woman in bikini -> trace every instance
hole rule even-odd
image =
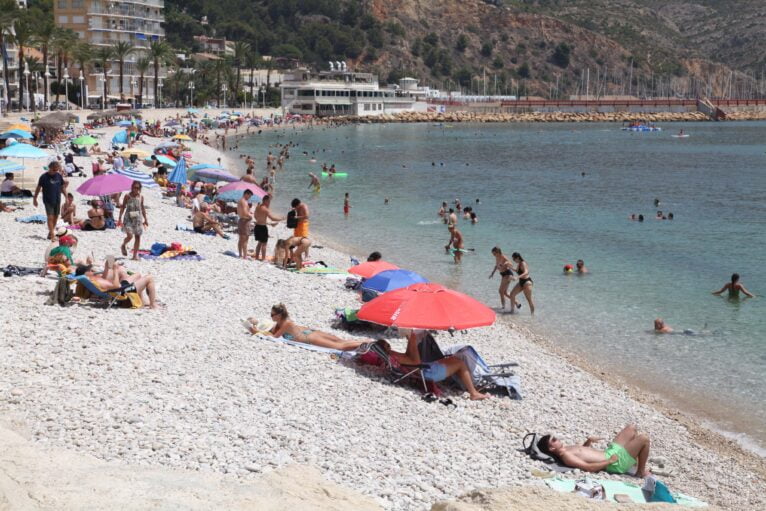
[[[270,330],[270,334],[274,337],[280,337],[302,343],[345,351],[350,351],[358,348],[364,342],[343,339],[328,333],[298,325],[290,319],[286,308],[282,303],[272,306],[271,313],[272,320],[276,322],[275,326]],[[256,332],[251,327],[251,332]],[[373,342],[368,339],[367,342]]]
[[[520,308],[521,304],[516,302],[516,296],[522,291],[529,305],[531,314],[534,314],[534,304],[532,294],[533,281],[529,275],[529,265],[517,251],[512,254],[512,259],[517,265],[515,271],[518,276],[518,282],[514,287],[509,297],[511,302],[511,308],[512,312],[516,308]]]
[[[106,230],[105,213],[101,201],[96,199],[96,200],[91,201],[91,209],[87,212],[88,218],[80,222],[80,225],[83,231]]]
[[[505,309],[505,298],[511,296],[508,294],[508,290],[511,280],[515,279],[512,272],[512,262],[504,255],[499,247],[495,247],[490,251],[495,258],[495,265],[489,277],[491,279],[497,270],[501,277],[501,283],[498,291],[500,295],[501,303],[501,307]]]

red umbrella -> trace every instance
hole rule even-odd
[[[390,270],[396,270],[400,268],[392,263],[380,260],[379,261],[365,262],[352,267],[347,272],[358,275],[364,278],[370,278],[383,271]]]
[[[492,325],[495,320],[495,314],[493,310],[469,296],[433,283],[420,283],[385,293],[363,305],[357,314],[358,319],[378,324],[403,328],[442,330],[461,330]]]

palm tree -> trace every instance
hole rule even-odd
[[[18,60],[19,64],[18,68],[19,88],[19,111],[22,110],[23,99],[25,83],[23,77],[23,73],[24,69],[22,64],[24,61],[24,53],[25,47],[29,47],[34,35],[33,26],[26,12],[14,20],[12,40],[18,47]]]
[[[233,91],[237,98],[240,90],[240,83],[241,69],[247,57],[250,53],[251,47],[249,43],[242,41],[236,41],[234,48],[234,63],[237,70],[235,88]]]
[[[151,41],[149,49],[149,56],[153,62],[154,76],[154,81],[153,85],[154,91],[154,99],[155,107],[159,107],[158,98],[158,87],[160,67],[171,59],[172,55],[172,48],[164,41]]]
[[[93,57],[93,47],[88,43],[83,41],[75,45],[72,50],[72,58],[78,63],[80,73],[86,82],[80,82],[81,85],[86,84],[80,89],[81,105],[87,105],[87,98],[86,94],[88,70],[89,65]]]
[[[137,104],[142,106],[143,102],[143,96],[145,77],[146,72],[148,71],[151,65],[151,61],[149,58],[142,54],[142,56],[137,59],[135,65],[136,70],[139,74],[138,95],[138,100]]]
[[[123,71],[125,58],[136,51],[136,48],[128,42],[123,41],[119,41],[112,46],[113,57],[118,60],[119,68],[119,91],[122,98],[123,95],[123,80]]]
[[[100,64],[103,72],[103,107],[106,108],[106,101],[109,90],[108,71],[109,71],[108,67],[114,55],[113,52],[113,48],[109,46],[99,46],[95,51],[93,56],[94,60]]]
[[[216,100],[217,108],[221,108],[221,92],[222,78],[226,81],[226,76],[230,67],[230,63],[225,59],[222,58],[215,61],[213,68],[216,75]]]
[[[256,52],[252,51],[247,54],[246,63],[247,66],[250,70],[250,89],[251,105],[254,97],[254,72],[260,61],[260,58]]]
[[[42,20],[38,20],[34,27],[33,42],[40,47],[43,56],[42,65],[43,63],[44,93],[44,105],[48,108],[49,76],[48,69],[49,55],[49,51],[58,31],[57,27],[52,18],[43,18]]]
[[[52,49],[56,54],[57,73],[56,75],[59,82],[59,87],[57,87],[55,100],[58,104],[60,94],[63,74],[63,69],[69,67],[69,60],[72,55],[79,35],[71,29],[63,29],[59,28],[56,33],[52,43]],[[66,98],[67,103],[70,98]]]
[[[12,38],[11,30],[15,20],[18,15],[18,4],[16,0],[0,0],[0,51],[2,51],[3,69],[3,79],[5,84],[6,104],[10,109],[11,100],[10,93],[10,82],[7,53],[5,50],[7,40]]]

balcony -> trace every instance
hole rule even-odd
[[[112,3],[106,6],[94,2],[88,10],[88,15],[105,15],[126,17],[133,18],[138,18],[159,21],[165,21],[161,9],[147,7],[139,5],[129,4],[119,5]]]
[[[145,21],[117,19],[110,20],[90,19],[89,30],[113,31],[118,32],[138,32],[150,35],[156,35],[163,36],[164,32],[159,22],[153,21]]]

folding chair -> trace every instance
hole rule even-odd
[[[106,304],[106,309],[111,308],[119,299],[127,299],[127,294],[130,292],[136,292],[135,286],[131,283],[127,281],[123,281],[120,287],[104,291],[100,290],[86,275],[74,276],[67,277],[72,281],[78,283],[94,296]]]

